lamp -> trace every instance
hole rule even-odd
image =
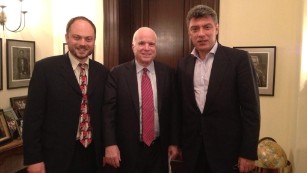
[[[22,6],[22,1],[24,0],[19,0],[20,2],[20,19],[19,26],[15,29],[9,29],[5,24],[7,20],[7,17],[4,11],[4,7],[5,9],[6,5],[0,5],[1,10],[0,15],[0,25],[2,25],[4,31],[5,28],[10,31],[13,32],[18,32],[22,31],[25,27],[25,15],[27,12],[28,11],[23,11]]]

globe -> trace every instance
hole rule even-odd
[[[257,155],[258,153],[258,159],[256,162],[256,166],[261,168],[278,169],[287,166],[287,157],[284,151],[280,145],[276,143],[277,142],[273,139],[269,137],[268,137],[261,139],[258,144]]]

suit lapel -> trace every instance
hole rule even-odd
[[[200,113],[201,113],[199,109],[195,98],[194,85],[194,73],[196,57],[193,56],[193,55],[189,55],[191,56],[187,57],[186,68],[186,78],[184,78],[188,81],[185,81],[187,88],[190,91],[187,93],[194,93],[191,95],[189,95],[187,96],[192,98],[188,100],[191,100],[194,108]]]
[[[156,78],[157,92],[158,106],[157,104],[158,108],[158,115],[160,115],[160,111],[163,104],[162,93],[163,95],[163,90],[164,90],[163,86],[165,86],[165,75],[163,70],[161,69],[159,64],[155,62],[154,63]]]
[[[215,97],[215,96],[219,90],[222,82],[224,79],[225,74],[227,74],[227,70],[229,65],[229,60],[225,55],[223,51],[223,49],[221,45],[219,45],[215,55],[214,57],[214,61],[212,67],[210,78],[209,87],[208,85],[208,90],[206,98],[206,105],[205,103],[204,113],[212,103]]]
[[[88,90],[87,94],[90,95],[94,90],[95,86],[94,84],[96,83],[94,82],[100,79],[95,79],[99,77],[98,75],[96,66],[94,66],[94,64],[92,60],[90,58],[89,63],[89,70],[88,74],[89,72],[88,77],[89,75],[88,82]]]
[[[77,80],[71,65],[71,63],[69,59],[68,54],[65,54],[63,58],[64,59],[64,63],[62,63],[60,68],[60,72],[62,75],[73,89],[74,90],[79,94],[81,95],[82,94]]]
[[[127,71],[128,72],[123,75],[126,75],[125,80],[126,78],[127,85],[129,89],[129,91],[128,91],[131,95],[135,109],[138,120],[139,118],[139,100],[138,87],[137,76],[136,71],[135,60],[133,60],[129,62],[126,67]]]

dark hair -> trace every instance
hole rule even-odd
[[[192,18],[196,18],[197,20],[197,18],[208,17],[212,17],[213,21],[216,23],[218,23],[218,19],[217,14],[211,7],[204,5],[197,5],[192,8],[191,8],[187,14],[186,19],[186,23],[188,27],[190,22],[190,21]]]
[[[87,18],[83,16],[78,16],[76,17],[75,17],[69,20],[68,24],[67,22],[66,30],[66,34],[68,34],[71,26],[74,22],[78,20],[82,20],[86,21],[92,26],[94,30],[94,34],[96,35],[96,28],[93,22]]]

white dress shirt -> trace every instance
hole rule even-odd
[[[217,49],[218,43],[216,42],[212,49],[210,51],[203,60],[199,58],[199,55],[196,49],[194,48],[191,53],[193,55],[197,58],[195,63],[194,74],[194,87],[195,99],[197,103],[199,110],[203,113],[204,108],[206,101],[206,97],[208,89],[212,66],[214,60],[214,56]]]

